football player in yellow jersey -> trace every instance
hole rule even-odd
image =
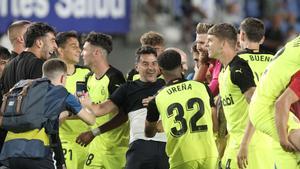
[[[285,109],[282,109],[276,100],[279,98],[290,82],[293,75],[300,70],[300,35],[293,40],[287,43],[283,48],[278,51],[271,62],[268,66],[260,80],[251,102],[249,109],[249,115],[251,123],[248,133],[244,139],[246,145],[252,138],[254,131],[261,131],[271,136],[276,147],[274,148],[275,164],[277,169],[284,169],[288,167],[290,169],[298,169],[299,154],[300,126],[299,122],[293,114]],[[294,151],[296,150],[299,152],[286,152],[289,151]],[[285,104],[286,108],[288,108],[289,104]],[[281,112],[277,110],[285,110]],[[280,145],[285,148],[280,148]]]
[[[145,126],[145,135],[148,137],[153,137],[156,133],[160,131],[161,122],[158,122],[160,116],[167,139],[166,152],[169,157],[170,169],[217,169],[217,158],[218,154],[213,134],[212,118],[210,102],[210,96],[208,87],[201,83],[194,81],[187,81],[182,78],[182,68],[180,54],[174,50],[167,50],[158,57],[158,63],[167,85],[166,87],[159,91],[155,98],[149,102]]]
[[[227,128],[229,137],[222,161],[222,169],[238,169],[237,156],[240,146],[248,121],[248,107],[253,93],[255,89],[255,84],[253,74],[251,69],[246,61],[237,56],[236,48],[237,44],[237,32],[233,25],[222,23],[213,26],[208,32],[208,42],[207,42],[209,57],[220,60],[223,65],[223,67],[219,76],[219,82],[220,94],[223,107],[227,122]],[[249,152],[248,169],[268,168],[272,167],[265,164],[269,164],[268,159],[262,159],[261,156],[263,151],[269,151],[265,145],[265,141],[261,135],[264,135],[261,133],[257,133],[254,140],[250,143]]]
[[[120,71],[109,65],[107,57],[112,50],[112,41],[111,37],[105,34],[92,32],[88,36],[84,44],[82,53],[84,62],[93,72],[87,79],[87,89],[92,102],[96,104],[106,101],[109,97],[121,84],[125,82],[123,75]],[[126,118],[122,114],[124,113],[110,113],[105,116],[99,117],[96,120],[96,125],[94,125],[92,130],[83,133],[79,135],[79,140],[86,138],[84,137],[92,138],[93,141],[90,143],[89,152],[84,168],[87,169],[92,168],[121,169],[125,167],[125,153],[128,149],[129,135],[129,128],[128,123],[124,123],[119,127],[101,134],[99,128],[112,119],[119,116]]]
[[[165,84],[162,79],[157,79],[158,71],[157,57],[155,49],[149,46],[143,46],[138,49],[136,53],[136,59],[137,63],[136,68],[139,71],[140,79],[133,81],[129,81],[122,85],[105,101],[100,104],[93,105],[88,97],[81,97],[86,99],[81,99],[81,103],[89,107],[94,110],[97,116],[102,116],[112,112],[113,110],[117,109],[116,113],[122,113],[129,118],[130,124],[130,145],[126,155],[126,169],[169,169],[168,157],[165,152],[166,138],[165,134],[161,133],[152,138],[146,138],[144,135],[145,122],[147,111],[147,105],[151,97],[157,93]],[[84,146],[89,140],[85,138],[81,139],[81,138],[76,141]],[[100,128],[100,129],[101,134],[106,132]]]
[[[240,31],[239,36],[241,49],[242,49],[238,54],[241,58],[247,61],[254,74],[254,79],[257,85],[259,78],[260,78],[270,61],[272,60],[273,56],[270,52],[262,50],[260,46],[264,41],[265,28],[264,25],[263,21],[260,20],[256,18],[255,18],[250,17],[243,20],[240,25]]]
[[[76,32],[71,31],[69,32],[62,32],[58,33],[56,37],[56,41],[58,46],[58,56],[66,63],[67,67],[67,76],[65,88],[72,94],[75,94],[76,90],[76,81],[84,81],[86,75],[89,71],[89,69],[81,66],[75,65],[79,63],[81,49],[79,44],[78,37]],[[82,147],[75,142],[76,138],[80,133],[89,129],[89,127],[79,119],[72,119],[64,121],[61,125],[59,132],[66,161],[67,168],[78,169],[82,169],[84,165],[86,158],[88,154],[88,147]]]
[[[240,27],[239,40],[240,38],[240,46],[242,50],[238,54],[239,57],[247,61],[253,73],[254,79],[256,84],[258,84],[258,82],[261,76],[269,63],[273,57],[273,55],[266,51],[261,50],[260,47],[264,40],[265,29],[263,21],[260,20],[256,18],[248,17],[250,18],[246,18],[241,22]],[[247,152],[244,151],[247,150],[244,146],[245,144],[242,142],[238,156],[239,167],[242,168],[246,165],[244,165],[245,160],[247,157]],[[271,145],[272,139],[268,136],[266,136],[266,146],[270,146],[270,149],[272,149]],[[269,155],[266,154],[266,157],[273,157],[273,152],[269,151]],[[271,144],[267,144],[268,141]],[[272,161],[272,164],[270,164],[272,167],[273,163]],[[274,161],[274,159],[269,160]],[[247,130],[246,133],[248,133]]]

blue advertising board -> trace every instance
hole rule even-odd
[[[88,32],[93,31],[109,33],[126,33],[129,31],[130,21],[130,0],[0,0],[0,32],[6,32],[8,26],[15,20],[24,19],[32,21],[39,21],[46,22],[55,27],[59,31],[64,31],[75,30],[79,32]]]

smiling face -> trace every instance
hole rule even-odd
[[[157,59],[155,55],[153,54],[141,54],[140,58],[136,66],[137,71],[138,71],[140,76],[140,80],[144,82],[155,82],[157,79],[158,71],[156,70],[160,69],[158,67]]]
[[[68,39],[67,40],[64,45],[63,44],[61,48],[60,46],[58,50],[60,54],[60,55],[64,61],[65,60],[68,63],[72,64],[76,64],[79,63],[80,58],[80,54],[81,50],[79,44],[79,42],[77,38],[72,37]]]
[[[197,50],[200,52],[207,51],[206,43],[207,41],[207,34],[197,34],[196,36],[196,40]]]
[[[43,38],[42,36],[42,42],[43,44],[41,48],[41,57],[46,60],[50,58],[54,53],[57,49],[57,45],[55,39],[55,35],[51,32],[47,33]]]
[[[222,51],[223,47],[222,47],[224,42],[219,39],[214,35],[208,35],[207,40],[207,45],[206,45],[208,49],[208,55],[210,58],[217,59],[222,56]]]
[[[94,49],[93,44],[92,46],[89,42],[85,42],[84,47],[83,45],[82,55],[84,63],[84,65],[90,67],[90,69],[93,62],[94,56],[93,58]]]

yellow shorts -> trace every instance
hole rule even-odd
[[[275,121],[275,109],[274,107],[270,107],[272,108],[262,105],[256,105],[255,107],[251,106],[249,108],[249,116],[252,123],[256,129],[272,137],[274,140],[279,141],[279,137],[277,131]],[[289,113],[288,126],[288,130],[289,132],[294,129],[300,129],[300,125],[299,121],[292,112]]]
[[[62,146],[67,168],[74,169],[83,169],[86,158],[88,154],[89,147],[83,147],[76,143],[76,138],[77,136],[73,135],[75,136],[65,136],[61,137]]]
[[[300,167],[298,164],[300,160],[300,153],[292,153],[284,151],[281,147],[279,143],[276,144],[278,145],[274,145],[274,153],[276,169],[299,169]]]
[[[121,169],[125,168],[126,160],[126,156],[125,156],[127,149],[125,148],[118,148],[114,150],[112,151],[114,152],[103,152],[101,146],[101,141],[99,137],[95,137],[95,139],[90,143],[89,152],[89,153],[85,161],[84,169]]]
[[[273,156],[272,146],[269,144],[272,144],[272,139],[268,136],[262,133],[255,133],[252,139],[248,148],[248,164],[247,169],[274,169],[274,161],[275,161]],[[229,135],[228,143],[226,148],[222,159],[221,162],[222,169],[238,169],[237,159],[238,151],[239,153],[240,144],[236,144],[241,142],[241,139],[235,140]]]
[[[277,169],[285,169],[287,165],[288,167],[292,169],[296,168],[298,169],[300,168],[297,164],[299,160],[298,159],[298,155],[294,153],[290,153],[283,150],[280,145],[279,140],[279,138],[275,122],[275,108],[266,107],[262,106],[256,106],[255,108],[251,108],[251,105],[249,110],[250,112],[249,116],[251,121],[256,129],[272,137],[274,141],[273,142],[275,164]],[[288,126],[288,132],[289,132],[294,129],[299,129],[300,125],[298,120],[292,112],[289,113]]]
[[[202,158],[204,159],[200,159],[186,162],[180,165],[173,167],[169,168],[172,169],[217,169],[218,167],[218,158]]]

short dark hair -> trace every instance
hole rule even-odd
[[[31,24],[28,28],[24,35],[25,45],[25,47],[32,47],[34,43],[37,39],[37,38],[45,36],[49,32],[54,34],[55,36],[56,32],[55,29],[46,23],[38,22]]]
[[[67,67],[65,63],[65,62],[60,59],[56,58],[52,58],[54,59],[50,59],[45,62],[44,63],[42,67],[43,75],[45,77],[50,78],[48,79],[53,79],[57,77],[58,73],[67,73]]]
[[[213,26],[213,24],[205,23],[201,23],[201,22],[197,24],[196,31],[197,34],[207,34],[208,30]]]
[[[221,24],[217,24],[210,28],[208,32],[209,35],[213,35],[217,37],[219,39],[228,41],[232,48],[234,48],[236,47],[237,39],[237,32],[236,28],[232,25],[227,23],[219,23]]]
[[[90,43],[91,44],[95,46],[100,47],[106,51],[108,55],[109,54],[110,54],[113,48],[112,43],[112,37],[109,35],[101,33],[100,33],[93,32],[89,33],[85,41]]]
[[[140,60],[142,54],[152,54],[156,57],[157,57],[157,53],[155,49],[156,48],[154,48],[150,46],[143,46],[139,48],[138,48],[136,52],[136,62],[137,64]]]
[[[9,39],[12,43],[13,42],[18,34],[18,33],[20,30],[20,28],[22,28],[27,25],[31,24],[31,22],[27,20],[18,20],[14,22],[8,27],[8,31]]]
[[[179,53],[177,51],[170,49],[171,50],[167,50],[162,53],[158,56],[158,63],[161,68],[168,71],[173,70],[176,68],[181,66],[181,57]]]
[[[7,60],[11,58],[11,55],[8,49],[0,45],[0,59]]]
[[[265,34],[265,29],[263,21],[262,21],[259,19],[251,17],[248,17],[241,22],[240,26],[240,30],[244,31],[245,32],[248,39],[253,42],[258,42],[262,39]]]
[[[78,39],[78,36],[76,31],[70,31],[66,32],[59,32],[56,36],[56,42],[58,47],[64,47],[65,43],[66,45],[67,40],[71,38],[75,38]]]
[[[165,44],[163,36],[157,32],[153,31],[150,31],[145,33],[140,37],[140,41],[141,45],[146,46],[155,46],[160,45],[164,46]]]

